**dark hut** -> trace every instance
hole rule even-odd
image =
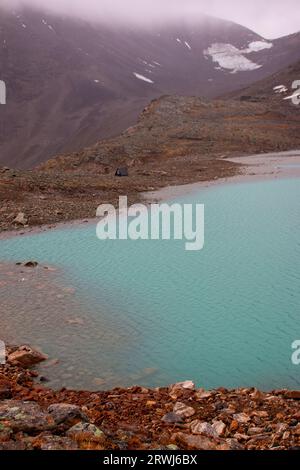
[[[121,167],[116,170],[115,176],[120,177],[126,177],[130,176],[128,174],[128,168],[126,167]]]

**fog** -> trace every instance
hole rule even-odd
[[[203,13],[234,21],[247,27],[267,38],[274,38],[300,31],[299,0],[269,0],[265,3],[261,0],[250,0],[246,1],[240,0],[50,0],[0,0],[0,5],[5,5],[12,9],[21,4],[34,6],[52,10],[61,14],[75,15],[88,20],[97,20],[109,22],[120,22],[128,24],[146,25],[159,22],[168,22],[183,18],[190,19],[195,19]]]

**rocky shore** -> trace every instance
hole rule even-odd
[[[19,348],[7,348],[7,363],[0,366],[0,450],[182,450],[300,450],[300,391],[290,391],[284,390],[265,393],[254,388],[250,389],[245,388],[234,390],[219,389],[210,391],[196,388],[193,382],[187,381],[164,388],[148,389],[137,386],[126,389],[117,388],[113,390],[103,392],[75,391],[64,389],[56,391],[47,388],[41,384],[43,380],[33,368],[34,364],[47,359],[45,356],[27,346]]]

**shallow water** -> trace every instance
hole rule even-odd
[[[300,366],[293,365],[291,343],[300,337],[300,179],[294,179],[219,186],[202,190],[179,201],[206,203],[205,248],[199,252],[186,252],[182,241],[99,241],[95,234],[95,226],[79,226],[0,241],[0,260],[7,262],[32,259],[59,269],[55,275],[44,270],[26,272],[27,279],[19,283],[20,267],[9,277],[16,282],[5,284],[10,267],[5,263],[0,270],[1,336],[8,341],[27,342],[41,348],[53,358],[59,358],[60,362],[48,368],[42,367],[43,374],[51,379],[50,385],[100,389],[119,385],[127,386],[137,383],[148,386],[164,385],[179,380],[192,379],[200,386],[211,388],[222,386],[228,387],[255,386],[266,389],[287,387],[298,388],[300,384]]]
[[[294,164],[290,163],[292,164],[285,164],[279,165],[275,168],[284,169],[299,169],[300,167],[300,162],[299,164],[295,163]]]

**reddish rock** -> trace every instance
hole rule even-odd
[[[14,365],[18,365],[18,366],[26,368],[31,367],[41,362],[47,360],[47,356],[39,352],[28,346],[24,345],[19,348],[8,356],[8,362]]]
[[[217,440],[204,436],[187,434],[179,432],[172,436],[172,440],[180,446],[185,446],[183,447],[192,450],[201,450],[205,451],[220,450],[231,450],[230,445],[225,441]]]
[[[50,435],[45,435],[39,436],[34,440],[32,444],[34,449],[38,449],[46,451],[54,451],[73,450],[77,450],[78,446],[75,441],[67,437],[63,437],[49,434]]]
[[[285,393],[285,397],[289,399],[291,399],[300,400],[300,390],[296,391],[296,390],[294,391],[286,391]]]
[[[8,381],[0,380],[0,400],[7,399],[11,398],[12,394],[11,386],[9,382]]]
[[[17,441],[9,440],[11,441],[4,442],[0,442],[0,451],[22,451],[26,450],[26,443],[21,441]]]

